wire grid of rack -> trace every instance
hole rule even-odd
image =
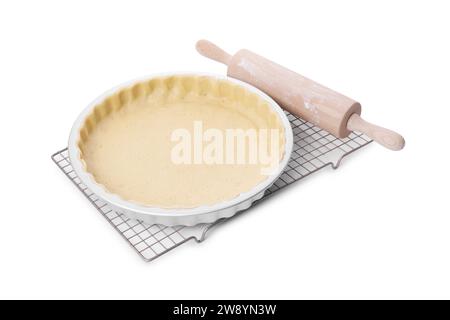
[[[141,221],[131,219],[111,209],[109,205],[100,199],[82,183],[75,173],[71,165],[66,148],[52,155],[52,159],[64,173],[88,199],[94,206],[145,261],[151,261],[169,251],[191,239],[200,242],[204,240],[208,230],[219,222],[208,224],[200,224],[192,227],[182,226],[170,227],[156,224],[152,225],[146,224]],[[263,198],[256,202],[260,202],[277,191],[329,165],[336,169],[343,157],[372,142],[368,137],[360,133],[352,132],[347,138],[338,139],[327,132],[286,112],[292,127],[294,136],[294,145],[291,158],[285,170],[279,178],[266,192]]]

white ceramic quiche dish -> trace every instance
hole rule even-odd
[[[275,101],[255,87],[233,78],[209,74],[177,73],[151,76],[128,82],[108,91],[89,104],[76,120],[70,133],[68,149],[71,162],[75,172],[83,184],[114,209],[130,218],[141,220],[148,224],[179,225],[191,226],[201,223],[211,223],[219,219],[231,217],[238,212],[247,209],[255,201],[261,198],[286,167],[292,151],[293,143],[292,129],[286,115]],[[278,165],[262,178],[255,174],[255,168],[250,166],[211,166],[205,165],[177,166],[170,162],[168,157],[170,144],[169,133],[184,123],[187,127],[194,120],[200,120],[210,127],[249,127],[276,129],[280,131]]]

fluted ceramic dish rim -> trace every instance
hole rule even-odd
[[[170,226],[177,225],[191,226],[201,223],[211,223],[223,218],[227,218],[251,206],[253,202],[261,198],[266,190],[271,186],[282,173],[290,158],[293,146],[293,135],[290,123],[281,107],[269,96],[255,87],[249,84],[231,77],[208,73],[188,72],[173,72],[153,74],[122,83],[103,93],[89,104],[80,114],[74,123],[70,133],[68,145],[69,157],[73,168],[82,183],[98,197],[119,212],[133,219],[138,219],[151,224],[161,224]],[[241,86],[268,102],[270,107],[278,116],[284,128],[285,143],[283,156],[276,171],[248,191],[244,192],[229,200],[220,202],[216,204],[200,206],[193,208],[167,209],[143,205],[125,200],[119,196],[109,192],[102,186],[95,181],[91,173],[87,172],[82,162],[78,142],[80,131],[86,119],[97,105],[113,94],[124,88],[130,87],[137,83],[157,78],[172,76],[191,76],[196,77],[201,76],[210,77],[216,80],[225,80]]]

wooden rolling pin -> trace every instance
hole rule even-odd
[[[269,95],[288,111],[312,123],[329,132],[338,138],[345,138],[353,131],[362,132],[380,144],[392,150],[401,150],[404,146],[405,142],[402,136],[397,133],[370,123],[361,118],[361,105],[357,102],[275,63],[248,50],[240,50],[233,57],[209,41],[201,40],[196,43],[197,51],[204,56],[228,66],[227,75],[253,85]]]

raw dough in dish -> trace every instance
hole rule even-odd
[[[125,200],[135,202],[146,206],[164,208],[191,208],[206,205],[211,205],[234,198],[241,193],[249,191],[268,177],[262,173],[262,164],[175,164],[171,159],[171,151],[176,143],[170,139],[174,129],[185,128],[194,136],[194,121],[202,121],[203,131],[209,128],[216,128],[221,130],[237,128],[244,129],[280,129],[280,146],[278,159],[281,160],[284,150],[284,131],[281,121],[268,103],[256,94],[232,82],[205,76],[174,76],[153,79],[116,92],[94,108],[82,127],[78,144],[81,159],[87,172],[107,191],[118,195]]]

